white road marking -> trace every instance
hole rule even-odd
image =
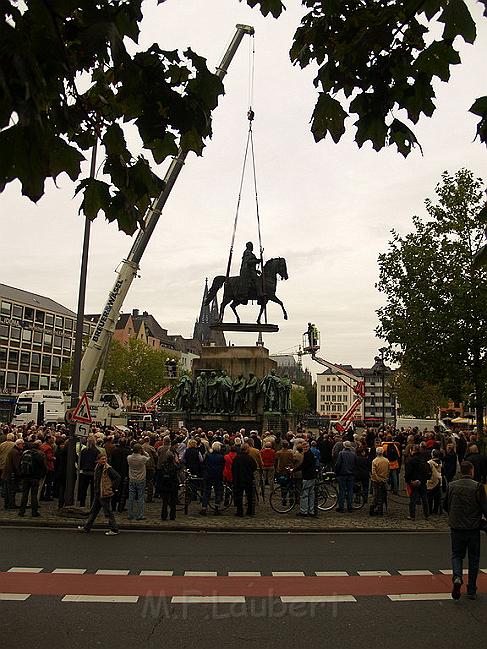
[[[13,573],[40,573],[43,569],[44,568],[26,567],[12,567],[6,572]]]
[[[399,574],[403,576],[430,576],[434,573],[428,570],[398,570]]]
[[[217,571],[185,571],[183,576],[200,577],[207,576],[216,577],[217,575]]]
[[[52,571],[52,574],[84,574],[86,571],[86,569],[72,568],[57,568]]]
[[[245,596],[175,596],[171,598],[171,603],[176,604],[193,604],[228,603],[245,603]]]
[[[358,575],[361,576],[391,576],[389,571],[379,570],[375,571],[358,571]]]
[[[95,574],[99,575],[114,576],[125,576],[129,574],[130,570],[125,570],[99,569],[101,570],[97,570]]]
[[[173,575],[173,571],[153,570],[143,570],[141,571],[140,572],[140,576],[171,576]]]
[[[422,593],[420,594],[408,594],[388,595],[387,597],[392,601],[425,601],[448,600],[452,599],[450,593]]]
[[[273,577],[303,577],[305,576],[304,572],[298,571],[273,571],[272,574]]]
[[[105,603],[137,603],[140,596],[118,595],[67,595],[62,598],[61,602],[67,602],[90,603],[94,602]]]
[[[323,571],[319,572],[315,572],[315,575],[319,577],[345,577],[349,576],[349,573],[345,571]]]
[[[0,601],[24,601],[30,597],[30,594],[16,593],[0,593]]]
[[[257,571],[232,571],[228,572],[228,577],[259,577],[261,576],[261,572]]]
[[[314,596],[280,596],[282,603],[328,603],[351,602],[355,602],[357,601],[355,597],[351,595],[331,595],[323,596],[318,595]]]
[[[454,572],[450,569],[451,570],[440,570],[440,573],[446,575],[452,575],[453,573]],[[466,569],[464,569],[463,572],[463,574],[468,574],[468,570]]]

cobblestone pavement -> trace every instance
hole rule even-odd
[[[115,515],[121,529],[187,530],[204,531],[232,530],[245,531],[297,531],[364,530],[373,531],[377,530],[390,531],[404,530],[413,531],[448,531],[446,515],[433,515],[425,521],[419,508],[415,522],[407,520],[408,512],[408,500],[405,495],[389,496],[388,512],[382,517],[369,517],[367,504],[360,510],[349,513],[338,513],[334,510],[319,513],[317,517],[300,518],[296,516],[299,507],[286,514],[279,514],[270,509],[268,492],[266,489],[265,500],[257,505],[255,517],[236,518],[233,505],[218,517],[210,509],[207,516],[200,516],[198,503],[193,503],[187,515],[182,511],[178,511],[176,521],[162,521],[160,517],[161,501],[157,500],[145,505],[145,521],[128,521],[127,512]],[[0,510],[0,525],[75,526],[83,521],[83,510],[76,511],[70,516],[62,515],[58,512],[56,502],[40,502],[40,518],[32,518],[28,510],[24,518],[19,518],[16,511]],[[97,521],[98,525],[105,523],[101,513]]]

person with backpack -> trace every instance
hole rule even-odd
[[[400,447],[398,443],[393,440],[392,435],[388,435],[386,440],[382,445],[384,452],[384,456],[389,462],[389,477],[392,493],[397,494],[399,489],[400,451]]]
[[[120,476],[108,463],[107,456],[103,454],[98,457],[96,468],[94,472],[94,499],[90,511],[88,519],[84,526],[78,526],[78,531],[89,533],[101,509],[103,509],[104,516],[108,521],[110,530],[104,533],[108,536],[118,535],[118,530],[111,504],[113,496],[120,486]]]
[[[32,447],[23,451],[20,461],[20,471],[22,482],[22,495],[20,508],[18,514],[22,518],[25,514],[30,493],[32,517],[39,517],[38,491],[40,482],[42,481],[47,471],[46,456],[40,449],[43,440],[37,439],[33,442]]]

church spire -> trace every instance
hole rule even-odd
[[[206,277],[202,302],[199,317],[195,324],[193,338],[200,341],[204,345],[214,344],[218,346],[227,346],[223,332],[210,329],[210,324],[218,320],[219,314],[218,303],[216,298],[212,301],[211,306],[206,304],[208,293],[208,280]]]

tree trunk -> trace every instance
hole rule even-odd
[[[477,432],[480,437],[483,438],[483,432],[484,428],[483,424],[484,414],[485,389],[483,384],[481,383],[475,386],[476,394],[476,420]]]

